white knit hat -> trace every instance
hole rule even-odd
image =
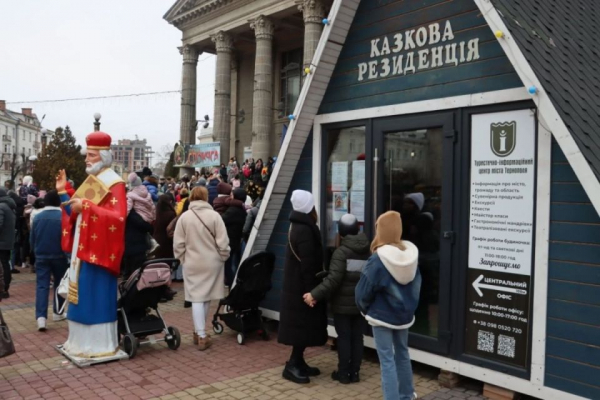
[[[303,213],[308,214],[313,210],[314,206],[314,200],[313,196],[310,192],[302,190],[294,190],[291,197],[291,201],[293,208],[293,210],[299,212]]]
[[[405,196],[405,198],[407,198],[413,201],[415,205],[419,208],[420,212],[422,210],[424,205],[425,199],[423,194],[418,192],[416,193],[412,193]]]

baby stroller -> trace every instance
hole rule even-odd
[[[218,320],[222,320],[229,328],[238,332],[237,339],[239,345],[244,344],[247,333],[257,331],[264,340],[268,340],[269,336],[262,321],[262,313],[258,308],[260,303],[271,288],[271,278],[274,267],[275,257],[273,253],[261,252],[248,257],[239,267],[233,287],[227,297],[219,301],[218,307],[212,321],[213,329],[216,334],[222,334],[223,326]],[[223,307],[224,313],[220,312]]]
[[[180,346],[181,338],[179,330],[175,327],[167,326],[158,309],[159,301],[171,284],[171,271],[178,267],[179,261],[175,259],[153,259],[146,262],[130,276],[128,280],[119,284],[118,317],[118,329],[124,351],[132,358],[136,356],[137,348],[142,344],[153,343],[164,340],[170,349],[175,350]],[[145,339],[149,336],[162,333],[166,334],[163,339]]]

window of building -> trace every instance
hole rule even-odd
[[[5,153],[9,153],[10,151],[10,145],[6,144],[4,146],[4,151]]]
[[[29,140],[31,143],[32,139],[32,132],[29,132]]]
[[[284,115],[292,114],[296,105],[299,95],[301,87],[303,49],[299,48],[282,54],[281,87],[281,93],[280,100],[283,106],[283,110]]]

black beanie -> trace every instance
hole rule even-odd
[[[61,205],[61,201],[59,196],[56,190],[49,190],[44,197],[44,205],[47,206],[51,206],[58,207]]]
[[[233,195],[234,199],[241,200],[239,201],[245,202],[246,200],[246,192],[244,189],[238,188],[233,191]]]

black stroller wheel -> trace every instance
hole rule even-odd
[[[175,327],[171,326],[167,327],[168,333],[171,337],[171,339],[165,339],[166,342],[170,350],[176,350],[180,347],[181,341],[181,336],[179,330]]]
[[[123,338],[123,345],[124,351],[128,354],[130,359],[135,357],[136,353],[137,353],[137,349],[139,346],[139,342],[138,340],[133,334],[129,333],[130,334],[126,334]]]
[[[245,342],[245,335],[242,333],[238,333],[237,337],[237,341],[239,345],[243,345]]]
[[[213,332],[214,330],[215,334],[219,334],[223,333],[224,328],[222,324],[218,322],[213,322]]]

